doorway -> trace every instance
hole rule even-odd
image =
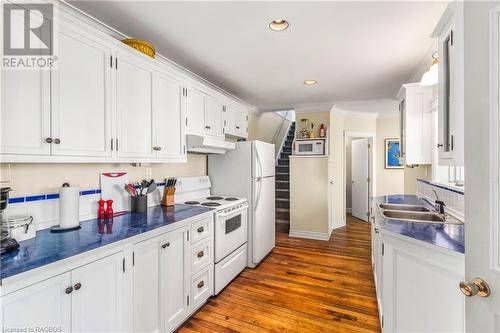
[[[374,149],[375,135],[371,133],[345,132],[344,138],[345,162],[344,174],[345,196],[345,214],[352,214],[353,217],[366,222],[368,221],[369,213],[370,199],[374,193],[372,184],[374,179],[373,159],[374,159],[373,153]]]

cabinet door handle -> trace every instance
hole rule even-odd
[[[157,148],[158,151],[161,151],[161,147],[159,145]]]
[[[55,138],[57,139],[54,139],[54,143],[56,144],[60,144],[61,140],[59,138]]]
[[[204,227],[203,226],[199,226],[201,227],[198,227],[197,231],[198,233],[202,233],[204,231]]]
[[[241,128],[239,126],[235,126],[237,127],[235,128],[239,130]]]
[[[82,286],[81,283],[78,283],[74,285],[74,289],[77,290],[79,290],[81,287]]]
[[[168,242],[162,245],[163,250],[164,249],[170,246],[170,243]]]
[[[200,251],[197,253],[197,257],[200,258],[204,256],[204,251]]]
[[[49,137],[48,136],[45,140],[45,142],[50,144],[51,143],[53,142],[53,139]]]
[[[200,281],[197,285],[198,288],[202,288],[204,285],[204,281]]]
[[[65,290],[65,293],[68,294],[72,293],[73,289],[73,287],[69,286],[71,287],[67,287]]]
[[[438,149],[444,146],[443,144],[439,144],[438,142],[437,147]]]
[[[209,126],[205,126],[205,129],[211,129],[211,127]]]

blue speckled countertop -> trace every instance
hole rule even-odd
[[[196,207],[185,205],[177,205],[170,207],[157,206],[148,208],[147,213],[128,213],[124,215],[114,217],[111,223],[95,219],[81,222],[81,229],[62,233],[51,233],[49,229],[38,231],[36,237],[28,240],[22,241],[18,250],[2,255],[0,263],[0,279],[2,279],[55,262],[73,256],[156,229],[165,226],[211,211],[213,209],[202,207]]]
[[[405,236],[441,247],[460,253],[464,253],[465,249],[464,243],[465,239],[465,229],[464,225],[445,224],[431,223],[432,224],[389,219],[382,217],[378,207],[374,206],[374,216],[377,224],[384,230]],[[374,205],[378,203],[409,204],[433,208],[428,202],[415,195],[391,195],[373,198]]]

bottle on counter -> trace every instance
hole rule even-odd
[[[326,135],[326,129],[324,124],[321,124],[319,130],[319,136],[320,138],[324,138]]]

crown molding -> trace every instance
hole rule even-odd
[[[352,118],[371,119],[376,119],[380,116],[379,115],[378,113],[368,112],[362,112],[348,111],[332,110],[333,114],[339,116],[347,117]]]
[[[302,104],[296,105],[294,109],[296,113],[304,113],[325,112],[330,112],[334,104],[334,102],[327,102],[325,103],[304,104]]]
[[[386,119],[395,118],[399,118],[399,113],[397,112],[392,112],[388,113],[379,113],[377,119]]]

